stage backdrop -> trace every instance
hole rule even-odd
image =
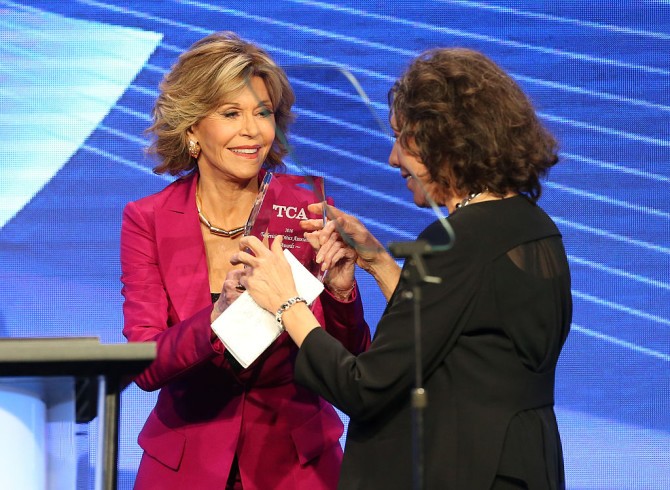
[[[557,372],[556,405],[564,446],[569,489],[670,489],[670,13],[669,0],[610,1],[574,0],[535,1],[281,0],[242,1],[0,0],[0,273],[0,336],[98,336],[105,342],[123,342],[118,250],[121,213],[125,203],[162,189],[171,179],[154,175],[142,150],[158,83],[181,51],[198,39],[216,30],[232,30],[266,48],[286,69],[297,94],[296,123],[288,136],[294,148],[288,170],[325,175],[328,192],[344,210],[358,216],[384,242],[412,239],[434,217],[430,211],[417,210],[397,173],[385,164],[391,145],[387,123],[386,92],[411,58],[424,49],[437,46],[465,46],[483,51],[511,73],[532,99],[542,119],[560,141],[561,163],[551,171],[541,202],[562,230],[573,273],[574,323]],[[156,398],[131,386],[123,395],[119,489],[131,489],[140,454],[135,438]],[[89,488],[95,447],[94,426],[79,429],[81,488]],[[371,282],[361,275],[367,319],[374,327],[385,305]],[[366,106],[360,88],[370,97]]]

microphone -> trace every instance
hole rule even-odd
[[[440,277],[432,276],[428,275],[422,256],[430,254],[437,249],[424,240],[418,240],[414,241],[390,242],[388,246],[389,250],[394,257],[408,259],[408,266],[404,270],[402,278],[414,284],[424,283],[440,284],[442,281]]]
[[[389,242],[388,248],[392,255],[397,258],[406,258],[429,254],[433,252],[433,248],[426,240],[418,240],[414,241]]]

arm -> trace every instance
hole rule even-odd
[[[300,222],[303,229],[313,231],[304,233],[305,238],[317,252],[316,260],[321,266],[322,272],[326,272],[324,280],[325,290],[313,305],[312,310],[319,324],[323,326],[328,333],[340,341],[350,352],[356,354],[368,349],[370,341],[370,330],[364,318],[362,301],[355,279],[355,268],[356,254],[354,249],[347,246],[334,232],[328,236],[320,233],[323,226],[322,220],[305,220]],[[321,204],[310,207],[313,213],[322,214]],[[327,257],[325,263],[323,257]]]
[[[123,307],[124,317],[124,335],[130,342],[157,341],[157,356],[154,362],[142,373],[135,380],[140,388],[149,391],[158,389],[197,365],[217,355],[217,351],[212,343],[212,334],[210,325],[211,305],[207,305],[190,317],[180,322],[169,325],[169,312],[171,307],[159,267],[154,227],[149,213],[143,213],[136,203],[130,203],[125,208],[122,221],[121,240],[122,293],[125,299]]]
[[[317,329],[307,332],[296,361],[295,378],[297,382],[313,390],[358,422],[374,419],[391,406],[409,402],[410,393],[414,383],[414,304],[396,293],[378,324],[375,337],[369,349],[356,357],[348,353]],[[446,257],[435,257],[427,265],[432,274],[451,280],[440,285],[428,284],[422,287],[421,303],[422,337],[422,370],[427,375],[432,372],[448,357],[475,308],[480,274],[467,264],[447,263]],[[286,322],[295,321],[290,316],[285,323],[287,330],[293,327]],[[405,289],[402,283],[398,290]]]
[[[399,399],[407,398],[414,381],[413,376],[414,356],[413,305],[396,294],[378,326],[376,337],[369,350],[357,356],[352,355],[337,341],[320,329],[317,321],[305,305],[299,303],[288,309],[283,316],[283,323],[290,336],[301,347],[295,370],[296,380],[319,394],[356,420],[361,421],[374,417]],[[422,347],[423,351],[422,363],[425,372],[430,372],[443,361],[451,350],[474,309],[480,280],[479,263],[464,259],[463,254],[453,253],[455,249],[446,254],[437,254],[426,263],[432,274],[450,279],[439,285],[427,284],[422,292],[421,308],[423,321]],[[257,239],[255,243],[244,243],[253,250],[255,257],[240,251],[238,256],[251,267],[251,274],[244,278],[248,290],[261,306],[272,312],[295,293],[289,267],[276,240],[269,251]]]
[[[312,311],[319,324],[332,336],[345,346],[350,353],[357,354],[366,350],[370,343],[370,330],[365,318],[360,294],[355,283],[354,288],[346,300],[342,299],[328,290],[324,291],[312,307]]]

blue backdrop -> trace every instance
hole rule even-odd
[[[670,489],[670,191],[670,1],[516,0],[464,1],[340,0],[336,3],[307,0],[240,1],[0,0],[0,139],[4,151],[0,170],[0,336],[99,336],[103,342],[123,342],[118,252],[121,211],[126,203],[163,188],[171,179],[153,175],[143,150],[157,85],[180,52],[198,39],[216,30],[232,30],[266,48],[287,71],[297,95],[297,120],[288,137],[294,148],[288,169],[326,176],[327,190],[341,208],[360,217],[383,242],[412,239],[434,216],[414,207],[402,181],[385,165],[391,145],[386,126],[388,89],[413,56],[432,46],[464,46],[481,50],[510,72],[532,99],[543,121],[560,141],[561,163],[551,171],[541,202],[563,232],[573,274],[574,324],[559,365],[556,398],[569,489]],[[156,398],[131,386],[122,399],[120,489],[130,489],[141,453],[134,440]],[[95,448],[94,426],[81,428],[80,488],[89,488]],[[360,276],[368,321],[374,326],[383,308],[383,299],[369,280]],[[353,75],[372,102],[367,108],[347,74]]]

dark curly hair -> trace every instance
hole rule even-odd
[[[427,168],[432,180],[452,192],[463,194],[487,190],[493,194],[502,196],[510,192],[523,194],[535,202],[541,195],[540,180],[558,160],[556,141],[540,122],[529,100],[512,78],[491,60],[479,52],[461,48],[440,48],[426,51],[415,59],[389,92],[389,103],[394,117],[400,145],[407,151],[417,157]]]
[[[231,32],[226,31],[212,34],[196,42],[186,51],[180,55],[177,61],[161,82],[159,95],[153,109],[153,123],[146,131],[155,137],[146,152],[159,156],[161,163],[154,168],[156,174],[168,173],[172,175],[184,174],[197,168],[197,161],[189,155],[187,131],[201,120],[216,110],[234,94],[249,84],[251,78],[257,76],[263,79],[272,102],[276,128],[275,140],[264,164],[267,169],[283,166],[282,159],[288,152],[284,137],[293,118],[291,110],[295,97],[285,73],[264,50]]]

